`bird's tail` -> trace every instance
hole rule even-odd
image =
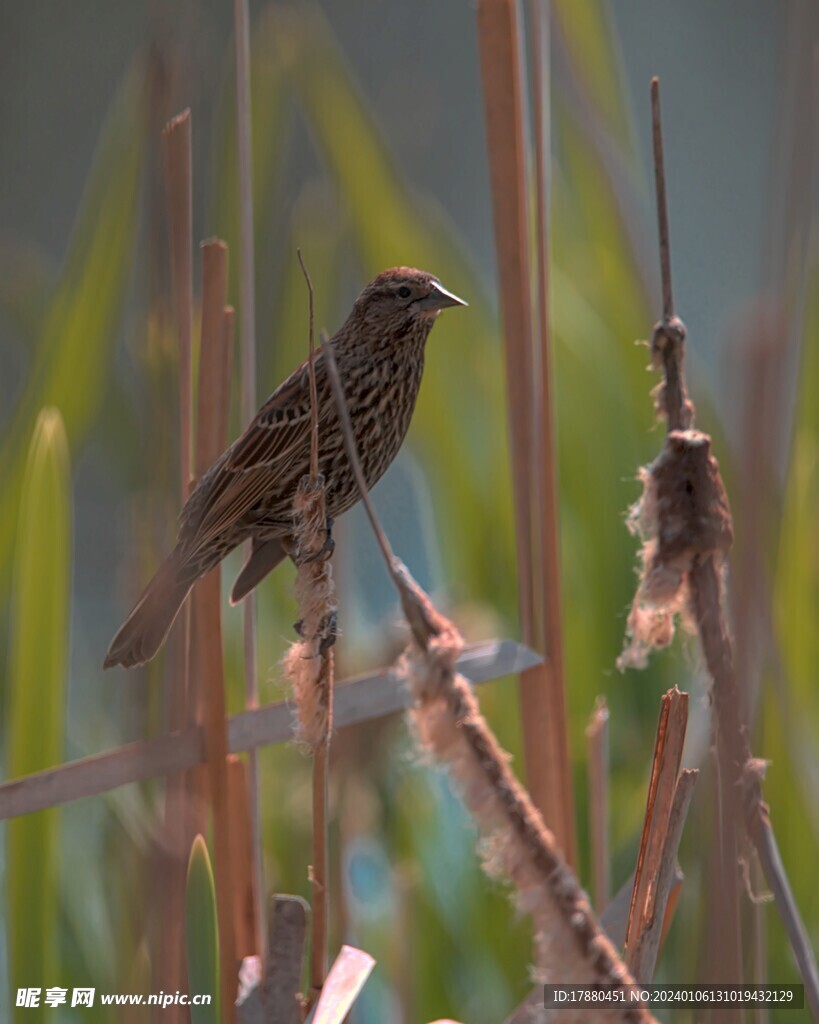
[[[159,568],[130,614],[111,641],[103,666],[105,670],[118,664],[126,668],[142,665],[154,657],[165,640],[176,617],[195,580],[190,568],[184,564],[179,548],[175,548]]]
[[[235,582],[230,597],[231,605],[239,603],[271,571],[286,557],[286,550],[281,540],[275,539],[260,543],[254,539],[250,553],[245,564]]]

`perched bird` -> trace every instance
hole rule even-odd
[[[251,552],[232,589],[231,602],[237,603],[288,555],[292,556],[293,504],[299,480],[310,471],[311,411],[308,362],[304,362],[270,395],[244,433],[202,475],[182,509],[176,546],[160,567],[111,643],[103,666],[133,667],[149,661],[158,651],[194,583],[249,537],[252,541]],[[381,273],[360,293],[347,320],[331,339],[367,484],[373,487],[395,458],[407,433],[420,387],[427,337],[442,308],[467,304],[445,289],[434,275],[401,266]],[[315,353],[319,432],[319,470],[324,475],[327,516],[334,519],[361,498],[345,450],[322,348]]]

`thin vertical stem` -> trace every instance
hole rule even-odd
[[[251,90],[249,13],[247,0],[234,0],[234,27],[236,54],[237,139],[240,243],[241,359],[241,417],[243,424],[249,423],[256,410],[255,269],[251,135]],[[250,814],[255,877],[257,937],[258,951],[263,956],[267,936],[264,924],[264,888],[262,858],[258,761],[256,751],[248,753],[248,781],[250,792]],[[245,701],[248,710],[260,706],[256,668],[255,596],[252,592],[244,599],[243,628]]]
[[[324,652],[319,642],[311,656],[321,659],[322,667],[315,684],[317,689],[325,688],[326,714],[323,720],[323,735],[313,742],[313,830],[312,834],[313,852],[311,871],[313,920],[310,977],[312,994],[316,997],[324,985],[328,967],[327,949],[329,900],[328,885],[328,819],[329,755],[333,713],[334,655],[332,648]],[[308,345],[309,353],[308,363],[311,406],[311,422],[310,475],[313,487],[322,489],[319,511],[324,518],[323,480],[319,477],[319,413],[315,365],[314,324],[314,288],[306,265],[299,248],[297,255],[307,285],[309,309]],[[325,561],[318,570],[319,576],[326,576],[331,571]],[[305,629],[309,628],[305,615]],[[328,607],[325,614],[332,614]]]
[[[167,123],[162,132],[163,163],[174,313],[176,322],[179,363],[179,417],[180,493],[184,501],[189,492],[192,468],[193,405],[192,353],[193,295],[192,182],[192,130],[190,110],[186,109]],[[165,793],[165,843],[169,859],[164,872],[163,921],[160,943],[161,987],[170,990],[182,986],[184,978],[182,917],[187,855],[191,838],[186,797],[186,779],[182,774],[167,778]],[[172,668],[167,691],[167,717],[169,730],[178,730],[187,726],[190,665],[190,604],[186,602],[172,641],[170,661]],[[181,1013],[172,1009],[172,1019],[181,1020]]]
[[[659,86],[659,79],[655,76],[651,81],[652,130],[658,221],[660,262],[661,269],[664,319],[669,320],[674,314],[670,258],[670,244],[666,192]]]
[[[179,354],[180,483],[183,498],[188,494],[192,472],[193,400],[192,355],[193,287],[191,111],[187,109],[167,123],[162,134],[163,141],[166,199],[169,227],[172,282]]]
[[[586,729],[588,760],[589,794],[589,819],[591,843],[592,874],[594,882],[595,903],[598,914],[607,906],[610,896],[609,806],[609,740],[608,731],[609,713],[604,697],[598,697],[591,719]]]
[[[300,250],[298,248],[297,255],[306,283],[308,291],[309,311],[308,345],[309,359],[309,384],[311,407],[311,431],[310,470],[311,476],[315,479],[318,475],[318,443],[319,439],[318,426],[318,402],[314,358],[314,290],[310,276]]]
[[[233,872],[231,867],[230,818],[228,806],[227,720],[220,609],[220,570],[218,566],[196,584],[194,591],[196,641],[201,675],[197,719],[205,729],[209,796],[212,809],[216,891],[219,925],[219,946],[223,1021],[228,1024],[234,1019],[237,983],[234,922]],[[232,315],[224,308],[227,289],[227,247],[220,241],[211,241],[202,245],[202,330],[199,369],[199,406],[196,453],[198,475],[204,473],[224,447],[230,377],[225,371],[231,355],[226,349],[230,334],[226,326]]]
[[[240,249],[241,271],[240,279],[242,343],[241,359],[242,379],[241,399],[243,418],[248,421],[254,414],[256,402],[255,303],[255,257],[254,244],[252,160],[250,126],[251,122],[249,16],[247,0],[234,0],[234,25],[236,48],[237,143],[238,161]]]
[[[322,990],[328,967],[327,949],[328,911],[328,841],[327,818],[329,779],[329,735],[326,741],[320,744],[314,752],[313,765],[313,854],[311,870],[312,900],[312,934],[310,984],[312,993],[317,994]]]
[[[557,792],[555,828],[568,861],[574,863],[576,847],[573,790],[569,748],[564,669],[560,575],[557,458],[554,421],[549,293],[549,210],[551,190],[550,159],[549,0],[531,0],[536,196],[536,262],[538,342],[534,347],[537,372],[533,377],[534,453],[532,472],[538,486],[537,517],[540,565],[539,579],[541,595],[540,608],[542,638],[546,655],[544,687],[550,712],[545,724],[549,760],[548,771]]]

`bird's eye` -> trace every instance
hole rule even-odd
[[[411,294],[411,290],[408,286],[403,286],[398,289],[398,295],[402,298],[408,298]]]

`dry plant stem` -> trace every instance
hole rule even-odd
[[[523,87],[516,4],[513,0],[478,0],[478,34],[482,74],[502,312],[505,340],[507,391],[509,401],[520,589],[521,618],[526,630],[533,623],[533,588],[531,562],[532,517],[527,476],[531,462],[532,428],[530,402],[521,400],[521,387],[531,380],[533,331],[530,280],[526,165],[521,92]]]
[[[536,711],[544,698],[550,712],[543,722],[545,735],[542,739],[547,760],[545,774],[551,791],[555,792],[558,815],[554,820],[554,827],[569,862],[574,864],[576,847],[573,788],[568,735],[563,648],[560,575],[557,467],[557,449],[555,443],[549,298],[549,231],[550,175],[549,0],[531,0],[532,46],[536,196],[536,258],[538,342],[535,346],[534,445],[533,475],[538,484],[537,522],[540,565],[540,599],[541,634],[547,659],[542,670],[541,693],[531,710]]]
[[[656,906],[657,892],[656,882],[667,838],[670,817],[679,773],[688,717],[688,694],[680,692],[675,686],[662,697],[643,829],[639,851],[626,938],[627,958],[632,973],[642,982],[651,981],[636,970],[634,951],[642,934],[658,917],[662,920],[663,909]]]
[[[229,834],[234,896],[232,916],[236,957],[237,962],[258,952],[255,881],[253,871],[252,840],[247,764],[237,755],[229,755],[227,759],[228,811],[230,818]]]
[[[670,245],[667,206],[659,87],[659,78],[653,77],[650,86],[652,113],[652,131],[658,217],[659,244],[663,298],[663,316],[666,321],[674,316],[670,259]],[[679,429],[678,423],[669,429]]]
[[[312,916],[313,920],[310,977],[311,995],[315,996],[322,990],[328,967],[328,838],[329,738],[314,751],[312,789],[313,811],[313,850],[311,870],[312,904]]]
[[[596,705],[586,730],[588,761],[589,795],[589,823],[591,842],[592,871],[597,912],[601,912],[609,902],[610,888],[609,815],[609,791],[608,787],[609,767],[609,713],[604,697],[597,697]]]
[[[192,355],[193,289],[191,113],[186,109],[166,125],[162,133],[163,162],[174,311],[176,322],[179,359],[179,408],[180,490],[183,499],[188,496],[192,469],[193,401]],[[186,825],[185,777],[178,775],[167,778],[165,794],[165,844],[169,859],[164,873],[163,924],[160,940],[161,987],[168,992],[184,985],[182,913],[187,855],[193,832]],[[188,723],[187,704],[188,700],[191,618],[190,603],[186,602],[173,638],[171,665],[172,673],[167,691],[168,726],[171,731],[183,729]],[[172,1011],[172,1020],[181,1020],[181,1011]]]
[[[292,680],[297,709],[299,736],[313,751],[313,855],[311,869],[313,897],[313,921],[310,974],[311,995],[314,1000],[320,994],[327,972],[328,874],[328,811],[329,753],[333,711],[333,649],[336,607],[329,559],[323,556],[327,535],[324,481],[318,470],[319,435],[317,395],[314,362],[314,290],[305,264],[299,250],[298,257],[308,290],[309,304],[309,369],[311,404],[311,475],[300,480],[294,506],[295,539],[298,561],[296,593],[299,608],[301,641],[293,645],[286,658],[287,671]]]
[[[405,672],[417,702],[412,714],[422,746],[450,771],[488,846],[491,870],[508,878],[517,890],[519,904],[533,917],[538,948],[537,965],[545,980],[595,983],[616,986],[635,983],[611,943],[602,931],[577,880],[524,789],[513,776],[509,763],[482,716],[467,680],[453,671],[453,658],[460,640],[451,624],[438,613],[417,586],[410,590],[428,630],[425,637],[414,629],[414,643],[405,657]],[[642,1008],[613,1013],[613,1020],[653,1020]],[[595,1014],[585,1009],[578,1016],[568,1012],[566,1020],[595,1020]],[[608,1019],[613,1011],[600,1012],[600,1019]]]
[[[688,773],[680,790],[680,767],[688,717],[688,695],[674,687],[663,696],[657,730],[652,770],[647,799],[647,805],[632,895],[626,941],[626,958],[633,975],[644,984],[652,980],[665,919],[666,905],[674,878],[677,849],[686,812],[697,773]]]
[[[452,623],[442,616],[392,552],[373,510],[361,468],[332,348],[325,343],[328,371],[351,465],[388,569],[397,588],[413,639],[401,667],[417,702],[413,714],[423,745],[451,770],[482,832],[492,840],[494,865],[514,883],[522,904],[534,919],[540,948],[540,966],[548,965],[549,980],[602,982],[613,986],[635,983],[597,922],[587,899],[530,797],[511,772],[508,760],[482,716],[468,681],[454,669],[463,641]],[[600,1020],[649,1021],[655,1019],[641,1007],[620,1012],[607,1010]],[[596,1015],[584,1009],[581,1017],[567,1011],[565,1022],[595,1021]]]
[[[310,462],[311,474],[314,478],[318,476],[318,444],[319,440],[318,427],[318,401],[314,362],[314,290],[310,276],[300,250],[298,248],[297,255],[308,288],[309,304],[309,326],[308,330],[309,358],[309,382],[311,405],[311,441]]]
[[[256,749],[248,751],[247,763],[234,755],[229,755],[227,760],[228,810],[230,817],[229,837],[231,846],[230,860],[234,877],[233,904],[235,950],[237,961],[252,954],[265,955],[260,935],[264,933],[263,918],[263,895],[260,891],[261,881],[259,869],[260,853],[258,846],[258,803],[254,803],[254,773],[257,767]],[[221,406],[221,415],[217,435],[223,447],[228,434],[229,393],[235,333],[235,311],[229,305],[224,312],[225,332],[223,378],[228,385],[226,400]],[[228,743],[230,720],[227,719]]]
[[[732,644],[724,613],[721,577],[711,555],[697,559],[691,573],[692,602],[706,664],[713,683],[713,697],[717,722],[720,771],[728,777],[722,780],[722,789],[731,788],[734,803],[742,813],[748,835],[756,850],[761,866],[787,933],[805,988],[806,998],[814,1019],[819,1021],[819,973],[811,946],[779,854],[767,807],[762,798],[761,783],[765,764],[753,758],[747,731],[741,722],[739,690],[734,670]]]
[[[268,946],[270,954],[266,963],[263,996],[266,1024],[302,1024],[304,1018],[300,989],[309,908],[305,901],[295,896],[279,895],[274,898],[270,915]]]
[[[242,306],[241,327],[241,400],[243,421],[250,422],[256,407],[255,294],[255,269],[251,135],[251,83],[248,0],[234,0],[234,26],[236,53],[237,132],[240,250],[240,293]]]
[[[251,129],[250,44],[248,0],[234,0],[234,30],[236,49],[237,149],[238,161],[239,223],[240,246],[241,352],[240,402],[242,423],[250,423],[256,408],[255,276],[255,254],[253,220]],[[248,756],[248,778],[252,835],[252,851],[256,898],[257,950],[263,957],[266,938],[264,926],[264,886],[262,860],[258,763],[256,754],[253,750]],[[245,705],[249,710],[260,706],[256,668],[255,593],[250,593],[243,602],[243,638]]]
[[[694,787],[698,776],[698,770],[683,770],[677,780],[668,817],[666,833],[653,884],[654,890],[652,894],[653,917],[645,922],[628,954],[628,962],[634,976],[642,983],[649,983],[653,980],[660,944],[668,923],[671,893],[677,883],[677,854]]]
[[[187,109],[167,123],[162,133],[166,200],[169,228],[172,280],[179,350],[180,402],[180,476],[183,496],[187,496],[192,469],[192,443],[193,429],[192,418],[193,396],[192,365],[193,295],[192,192],[191,112]]]
[[[228,803],[227,756],[227,716],[223,665],[220,600],[220,570],[218,566],[196,584],[193,594],[198,658],[200,672],[197,719],[205,728],[208,789],[212,809],[217,911],[219,922],[219,945],[223,1020],[228,1024],[235,1019],[235,1001],[237,985],[234,919],[234,875],[231,864],[230,819]],[[229,399],[231,354],[227,346],[230,336],[227,324],[232,316],[224,311],[227,286],[227,248],[220,240],[202,244],[202,330],[199,366],[198,419],[196,462],[200,476],[225,447]]]
[[[654,327],[651,344],[654,366],[663,370],[663,382],[655,392],[655,409],[666,418],[668,434],[689,428],[693,422],[694,408],[687,396],[683,372],[684,348],[686,333],[684,325],[674,313],[670,258],[670,248],[659,88],[659,81],[655,76],[650,84],[655,183],[658,217],[659,247],[663,302],[663,320]],[[717,752],[720,768],[717,783],[719,852],[714,914],[716,924],[711,936],[712,953],[708,960],[715,972],[714,981],[730,983],[742,981],[742,939],[740,920],[737,863],[739,849],[735,792],[728,781],[730,773],[723,770],[724,749],[720,746]],[[726,504],[727,525],[730,531],[730,516]],[[729,537],[725,550],[731,545]]]
[[[736,899],[738,864],[736,858],[738,817],[742,817],[783,921],[805,986],[807,1001],[814,1019],[819,1021],[819,971],[784,868],[778,854],[775,838],[761,791],[764,763],[752,757],[748,734],[741,717],[742,703],[734,666],[733,644],[725,616],[722,574],[717,547],[695,554],[688,575],[690,601],[707,669],[712,681],[722,805],[724,877],[720,881]],[[664,394],[669,430],[689,426],[692,409],[685,390],[682,341],[672,330],[659,339],[655,330],[655,340],[659,340],[665,377]],[[658,84],[656,79],[651,82],[654,114],[655,153],[661,158],[655,166],[661,222],[661,247],[664,232],[667,250],[667,225],[663,228],[665,187],[661,157]],[[661,253],[665,322],[674,322],[671,294],[669,258]],[[730,954],[739,973],[742,968],[737,907],[735,926],[736,942]],[[720,979],[728,982],[741,980],[741,972],[734,978]]]
[[[685,327],[674,314],[670,256],[670,239],[667,206],[659,88],[659,79],[655,76],[651,81],[652,129],[655,181],[657,203],[660,261],[663,301],[663,320],[655,326],[652,341],[652,353],[656,361],[661,358],[665,379],[662,406],[667,417],[668,431],[689,429],[693,420],[693,408],[688,399],[682,374],[682,358],[685,336]]]
[[[525,774],[533,799],[555,831],[570,860],[574,857],[575,839],[562,676],[562,658],[556,530],[557,526],[551,421],[548,346],[547,240],[546,197],[542,196],[538,226],[539,266],[538,296],[542,325],[538,384],[545,407],[535,436],[534,332],[529,255],[528,171],[525,153],[523,74],[516,0],[478,0],[478,29],[505,344],[508,404],[510,418],[520,604],[523,639],[528,644],[545,645],[548,658],[543,667],[522,673],[520,681]],[[542,87],[536,97],[539,113],[536,129],[539,153],[539,188],[545,189],[545,106]],[[545,587],[533,574],[538,548],[545,571]],[[538,481],[533,491],[529,484],[533,477]]]
[[[755,901],[752,910],[752,965],[751,976],[753,984],[766,984],[768,976],[767,966],[768,962],[767,921],[768,915],[767,901]],[[750,866],[750,883],[756,893],[764,890],[764,878],[759,860]],[[753,1016],[754,1024],[770,1024],[770,1014],[768,1008],[762,1004],[755,1010]]]
[[[327,363],[328,372],[337,412],[341,423],[346,448],[366,513],[388,570],[395,583],[397,573],[395,557],[375,513],[358,456],[348,409],[331,342],[326,332],[322,332],[322,346]]]

